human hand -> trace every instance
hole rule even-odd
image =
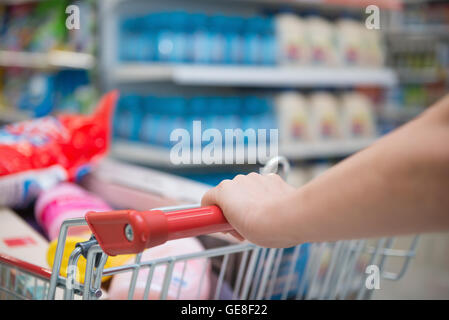
[[[217,186],[208,191],[202,198],[202,206],[215,205],[219,206],[228,221],[235,230],[232,234],[240,239],[245,238],[251,242],[264,247],[287,247],[297,244],[295,240],[294,233],[295,226],[290,223],[292,220],[292,210],[289,208],[287,199],[296,189],[284,182],[280,176],[276,174],[261,175],[256,173],[251,173],[247,175],[238,175],[232,180],[224,180]]]

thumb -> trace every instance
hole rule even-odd
[[[217,201],[218,203],[216,188],[210,188],[203,196],[201,202],[201,206],[207,206],[214,205],[218,205]]]

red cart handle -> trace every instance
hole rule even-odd
[[[111,256],[122,254],[140,253],[146,248],[152,247],[163,244],[167,241],[181,238],[190,237],[218,232],[224,232],[233,230],[225,218],[220,208],[216,206],[210,206],[165,212],[160,210],[143,211],[127,210],[103,212],[87,212],[85,218],[91,230],[104,252]]]

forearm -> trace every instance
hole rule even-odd
[[[345,160],[324,174],[298,190],[283,202],[289,203],[287,210],[292,218],[290,232],[297,237],[297,242],[312,241],[331,241],[335,240],[383,236],[449,229],[449,104],[445,106],[438,106],[418,119],[380,140],[369,148]]]

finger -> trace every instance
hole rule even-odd
[[[205,206],[216,205],[217,203],[217,195],[216,188],[213,188],[209,190],[203,195],[201,202],[201,206]]]
[[[221,195],[223,192],[224,187],[231,182],[230,180],[226,179],[222,181],[217,186],[207,191],[203,196],[201,203],[202,206],[214,205],[218,205],[220,208],[220,201]]]

